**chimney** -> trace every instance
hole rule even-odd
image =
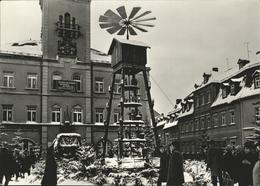
[[[243,67],[251,61],[244,59],[239,59],[237,63],[239,65],[239,69],[243,68]]]
[[[176,99],[176,105],[180,103],[182,100],[183,99]]]
[[[205,85],[208,81],[211,75],[212,74],[208,74],[204,72],[203,77],[203,81]]]
[[[196,89],[200,86],[195,83],[194,86],[195,90]]]
[[[219,68],[218,70],[218,67],[214,67],[213,66],[212,71],[217,72],[218,72]]]

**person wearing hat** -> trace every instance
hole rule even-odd
[[[260,140],[257,144],[258,157],[258,161],[255,163],[252,174],[253,178],[253,186],[260,186]]]
[[[171,143],[169,147],[170,150],[169,157],[168,173],[167,178],[167,186],[178,186],[183,184],[184,182],[184,174],[183,161],[183,157],[180,151],[180,146],[179,142],[178,142],[174,141],[176,142]]]
[[[157,186],[161,186],[162,181],[163,182],[166,182],[167,180],[168,167],[169,161],[169,157],[166,147],[165,147],[161,145],[160,147],[159,145],[160,155],[160,162],[159,177],[157,182]]]
[[[240,166],[239,173],[239,181],[238,179],[239,186],[249,186],[253,185],[253,178],[252,174],[253,168],[257,160],[257,156],[254,149],[255,149],[254,143],[248,141],[244,143],[244,146],[243,151],[241,154],[238,162]]]

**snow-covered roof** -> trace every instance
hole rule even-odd
[[[255,95],[260,95],[260,90],[259,88],[257,89],[254,88],[254,84],[250,85],[252,86],[250,87],[245,86],[245,80],[244,80],[240,83],[241,89],[236,95],[234,95],[228,94],[227,97],[223,98],[222,95],[222,90],[221,88],[218,94],[216,99],[211,106],[212,107],[219,106],[217,105],[227,104],[237,100],[240,99],[248,97]]]
[[[164,128],[164,130],[172,127],[177,126],[178,122],[178,120],[174,120],[176,121],[170,122],[165,124],[163,130]]]
[[[188,111],[184,110],[186,111],[182,113],[182,111],[178,117],[179,118],[183,118],[181,117],[187,116],[193,114],[194,110],[194,105],[192,104],[190,109]]]
[[[77,137],[81,137],[81,135],[77,133],[59,133],[57,136],[57,138],[60,138],[62,136],[68,136],[72,137],[73,136]]]
[[[120,38],[113,38],[112,42],[111,43],[110,47],[108,51],[108,54],[111,54],[112,52],[112,50],[114,46],[115,42],[117,42],[130,45],[138,46],[147,48],[151,48],[150,46],[143,42],[139,41],[132,40],[128,40]]]
[[[42,55],[42,50],[41,41],[35,40],[26,40],[24,41],[8,43],[7,43],[1,46],[0,54],[1,53],[14,54],[18,55],[31,56],[41,57]],[[111,63],[111,56],[104,53],[95,49],[92,49],[91,47],[91,59],[93,62],[104,63]]]
[[[181,111],[182,107],[181,102],[178,104],[176,104],[174,109],[167,114],[170,115],[180,112],[178,111]]]
[[[165,123],[168,121],[165,120],[161,120],[163,121],[158,122],[156,126],[157,127],[165,125]]]
[[[241,82],[243,79],[243,77],[239,77],[241,78],[231,78],[231,81],[234,82]]]

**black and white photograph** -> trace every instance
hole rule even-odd
[[[54,186],[58,185],[115,186],[260,186],[260,0],[0,0],[0,186],[25,185]]]

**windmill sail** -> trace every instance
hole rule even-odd
[[[151,11],[146,11],[142,13],[139,14],[141,7],[133,7],[128,17],[125,7],[126,6],[121,6],[116,9],[116,13],[110,9],[107,10],[104,14],[99,17],[99,24],[102,29],[106,29],[107,32],[111,34],[124,35],[126,34],[127,40],[129,37],[129,35],[137,35],[136,29],[137,30],[141,32],[149,32],[144,28],[147,27],[154,27],[154,25],[148,22],[157,19],[154,17],[147,18],[143,17],[151,13]],[[147,22],[148,23],[143,23],[143,22]]]

